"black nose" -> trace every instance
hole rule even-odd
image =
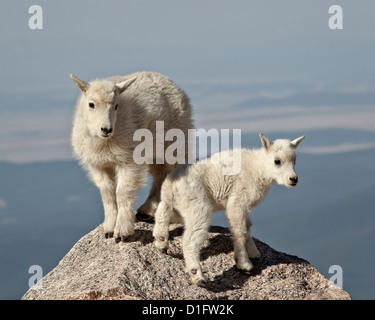
[[[112,131],[112,128],[109,128],[109,129],[106,127],[102,127],[101,130],[104,134],[108,135],[108,134],[112,133],[113,129]]]
[[[298,176],[294,176],[296,177],[291,177],[289,178],[291,182],[296,184],[297,182],[298,184]]]

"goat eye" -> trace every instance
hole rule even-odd
[[[281,161],[279,160],[274,160],[275,165],[280,166],[281,165]]]
[[[118,108],[118,104],[116,104],[114,109],[117,110]]]
[[[96,108],[95,107],[94,103],[90,102],[89,105],[90,108],[92,109]]]

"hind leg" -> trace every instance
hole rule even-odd
[[[248,235],[245,246],[249,257],[250,258],[255,261],[259,261],[261,256],[261,255],[254,242],[250,234],[250,229],[252,225],[251,221],[248,215],[246,217],[246,224]]]
[[[149,195],[145,203],[140,206],[137,211],[136,217],[138,221],[153,222],[154,220],[154,213],[156,212],[158,205],[160,201],[160,193],[162,184],[167,174],[174,168],[170,166],[162,164],[151,164],[149,167],[149,171],[153,178],[153,182],[150,191]]]

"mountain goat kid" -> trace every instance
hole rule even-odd
[[[115,236],[115,242],[124,241],[134,233],[134,226],[135,216],[134,209],[137,192],[141,187],[148,169],[153,178],[153,182],[149,196],[144,204],[138,209],[137,218],[142,219],[152,219],[154,213],[160,200],[160,191],[161,185],[167,174],[175,168],[178,164],[170,164],[161,159],[156,159],[155,140],[150,147],[152,161],[140,164],[136,163],[133,153],[140,141],[134,141],[134,134],[137,129],[145,129],[152,133],[154,141],[156,134],[156,121],[163,121],[165,131],[174,128],[180,128],[187,138],[189,129],[193,127],[191,117],[191,106],[187,95],[175,84],[168,78],[157,73],[149,72],[139,72],[126,76],[119,76],[95,80],[88,83],[74,76],[70,75],[82,93],[78,99],[73,121],[72,140],[74,154],[88,171],[91,178],[100,190],[104,209],[104,221],[103,226],[106,239]],[[172,142],[163,139],[162,143],[165,150]],[[185,141],[185,153],[182,157],[188,158],[188,142]],[[157,157],[164,157],[164,151],[160,156],[160,149]]]
[[[186,165],[178,167],[167,176],[162,186],[161,195],[161,200],[155,215],[155,224],[153,232],[155,239],[155,245],[161,252],[166,252],[168,247],[169,226],[170,222],[183,222],[185,229],[183,236],[183,251],[187,271],[191,276],[193,283],[199,286],[205,286],[205,279],[203,275],[199,259],[200,249],[206,237],[211,220],[212,213],[219,210],[225,209],[234,243],[234,256],[237,268],[248,272],[254,267],[248,258],[259,259],[260,255],[250,234],[250,228],[252,224],[249,217],[249,211],[260,203],[274,182],[287,187],[295,187],[299,181],[294,169],[296,157],[295,149],[305,137],[300,137],[292,141],[284,139],[279,139],[272,142],[260,133],[260,137],[263,147],[255,150],[240,149],[218,153],[207,159],[207,162],[201,160],[192,165]],[[236,151],[241,158],[241,171],[236,175],[223,175],[224,170]]]

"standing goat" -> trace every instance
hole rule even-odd
[[[199,259],[200,249],[206,237],[211,220],[212,213],[219,210],[225,209],[234,242],[234,256],[237,268],[249,272],[253,267],[249,258],[260,259],[260,254],[250,234],[251,222],[249,216],[249,211],[260,203],[274,182],[287,187],[295,187],[299,181],[294,169],[296,157],[295,149],[305,137],[300,137],[292,141],[284,139],[280,139],[270,142],[264,135],[259,133],[263,148],[255,150],[247,150],[243,149],[223,152],[214,155],[206,161],[199,161],[192,165],[185,165],[177,168],[169,174],[162,185],[161,200],[155,215],[155,226],[153,232],[156,248],[165,253],[168,247],[169,226],[170,222],[183,222],[185,227],[183,238],[183,250],[187,272],[191,275],[193,283],[204,287],[205,281]],[[236,175],[223,175],[229,161],[236,152],[240,152],[241,160],[241,171]]]
[[[133,139],[134,134],[137,129],[147,129],[156,137],[156,121],[163,121],[165,131],[174,128],[180,128],[187,138],[189,129],[193,127],[191,117],[191,106],[187,95],[175,84],[168,78],[157,73],[147,72],[140,72],[125,76],[120,76],[96,80],[89,83],[70,75],[82,93],[78,99],[73,122],[72,141],[75,156],[79,159],[81,164],[87,169],[91,178],[100,190],[103,203],[105,216],[103,226],[106,239],[115,236],[115,242],[126,241],[128,237],[134,233],[134,226],[135,216],[134,209],[137,192],[141,187],[148,169],[153,178],[153,182],[149,196],[144,204],[138,210],[137,219],[152,219],[154,213],[160,200],[160,191],[161,185],[167,174],[177,166],[175,163],[171,164],[156,158],[155,143],[150,146],[153,157],[151,164],[136,164],[134,158],[134,150],[139,143]],[[185,143],[185,159],[188,159],[188,139]],[[164,151],[172,141],[164,141]]]

